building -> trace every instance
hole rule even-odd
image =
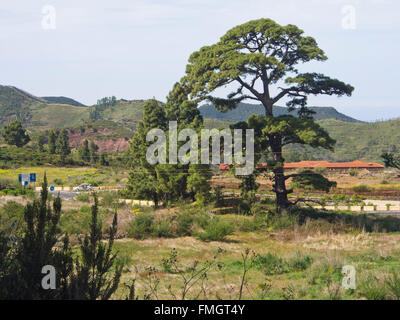
[[[295,171],[299,169],[308,169],[312,170],[316,168],[325,168],[329,171],[339,173],[347,173],[351,169],[367,170],[371,172],[383,172],[384,166],[376,163],[370,162],[363,162],[356,160],[352,162],[341,162],[333,163],[326,161],[303,161],[292,163],[285,163],[284,168],[285,172],[290,172]],[[220,171],[230,170],[228,169],[232,166],[228,164],[220,164]],[[265,167],[268,165],[265,163],[261,163],[256,167]]]

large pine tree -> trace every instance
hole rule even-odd
[[[334,141],[317,125],[312,123],[311,113],[307,106],[307,96],[312,95],[351,95],[353,87],[340,81],[318,73],[301,73],[298,66],[308,62],[317,61],[324,61],[328,58],[312,37],[304,36],[304,32],[295,25],[282,26],[269,19],[258,19],[242,24],[231,29],[215,44],[203,47],[191,55],[186,70],[186,76],[181,80],[190,90],[190,98],[195,102],[206,100],[213,102],[216,108],[223,112],[236,107],[237,103],[246,100],[251,100],[262,104],[265,110],[265,127],[262,132],[267,141],[268,147],[263,151],[271,153],[273,161],[270,166],[273,172],[273,188],[276,194],[276,202],[278,209],[285,208],[291,205],[287,196],[289,192],[286,188],[283,166],[285,160],[282,155],[283,147],[290,143],[298,143],[310,145],[316,147],[333,148]],[[290,116],[274,117],[272,107],[285,98],[290,111],[298,108],[300,120]],[[225,98],[220,97],[216,91],[223,87],[231,88],[232,92]]]

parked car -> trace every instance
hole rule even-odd
[[[92,191],[93,189],[92,185],[90,184],[82,184],[78,186],[73,189],[73,191],[78,191],[76,192],[85,191]]]

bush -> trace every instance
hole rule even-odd
[[[272,230],[280,230],[284,229],[293,228],[298,222],[299,218],[297,214],[292,214],[285,212],[281,214],[278,214],[268,215],[267,220],[268,227]]]
[[[162,220],[158,223],[155,223],[151,228],[151,235],[155,237],[172,237],[171,229],[171,225],[170,221],[166,220]]]
[[[297,252],[295,257],[291,259],[288,260],[288,265],[291,271],[303,271],[309,268],[311,265],[313,261],[312,257],[307,255],[304,255],[299,252]]]
[[[268,253],[264,255],[259,255],[255,258],[253,262],[255,267],[261,270],[266,274],[264,275],[272,275],[281,274],[289,272],[289,270],[285,261],[285,260],[273,254],[269,253]]]
[[[359,172],[358,170],[354,168],[350,168],[349,171],[348,170],[350,176],[354,176],[354,177],[358,176]]]
[[[78,194],[76,198],[78,200],[76,201],[86,202],[90,202],[90,195],[87,193],[81,193],[79,194]]]
[[[322,174],[321,175],[325,173],[327,169],[326,167],[317,167],[313,170],[318,174]]]
[[[243,220],[242,224],[240,225],[239,230],[245,232],[251,232],[256,231],[260,227],[257,222],[256,219],[252,218],[254,219],[247,219]]]
[[[176,231],[177,235],[182,236],[190,236],[192,233],[192,229],[194,221],[193,217],[189,212],[185,212],[178,215],[177,220],[177,229]]]
[[[385,300],[387,295],[387,290],[384,284],[375,277],[371,275],[369,275],[365,281],[361,282],[360,287],[359,285],[360,292],[362,296],[369,300]]]
[[[4,189],[0,191],[0,194],[6,196],[6,195],[19,196],[26,196],[32,198],[33,198],[36,196],[35,192],[31,189],[24,189],[21,188],[17,189]]]
[[[104,191],[99,194],[99,197],[101,197],[101,201],[100,203],[102,206],[111,207],[119,206],[120,204],[118,201],[120,197],[120,195],[118,191]]]
[[[372,191],[375,189],[372,187],[367,185],[361,184],[359,185],[352,186],[352,190],[356,192],[367,192]]]
[[[143,239],[152,234],[153,230],[153,224],[154,218],[155,218],[153,214],[142,213],[137,215],[136,215],[134,219],[129,223],[128,228],[128,236],[132,237],[136,239]]]
[[[241,214],[245,214],[245,215],[249,214],[251,210],[251,206],[248,200],[242,200],[239,202],[238,209],[238,213]]]
[[[8,201],[0,210],[0,233],[2,233],[8,237],[22,235],[23,228],[24,212],[24,206],[16,202],[12,201]]]
[[[400,300],[400,273],[396,271],[392,270],[391,275],[385,279],[385,283],[388,289],[390,296],[395,299],[398,300]]]
[[[199,236],[200,240],[205,241],[221,241],[225,240],[226,237],[234,232],[234,226],[230,223],[219,218],[213,217],[215,218],[210,219],[204,229],[204,232],[199,234]]]

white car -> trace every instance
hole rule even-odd
[[[82,184],[78,186],[73,189],[73,191],[78,191],[76,192],[85,191],[92,191],[93,189],[92,185],[90,184]]]

